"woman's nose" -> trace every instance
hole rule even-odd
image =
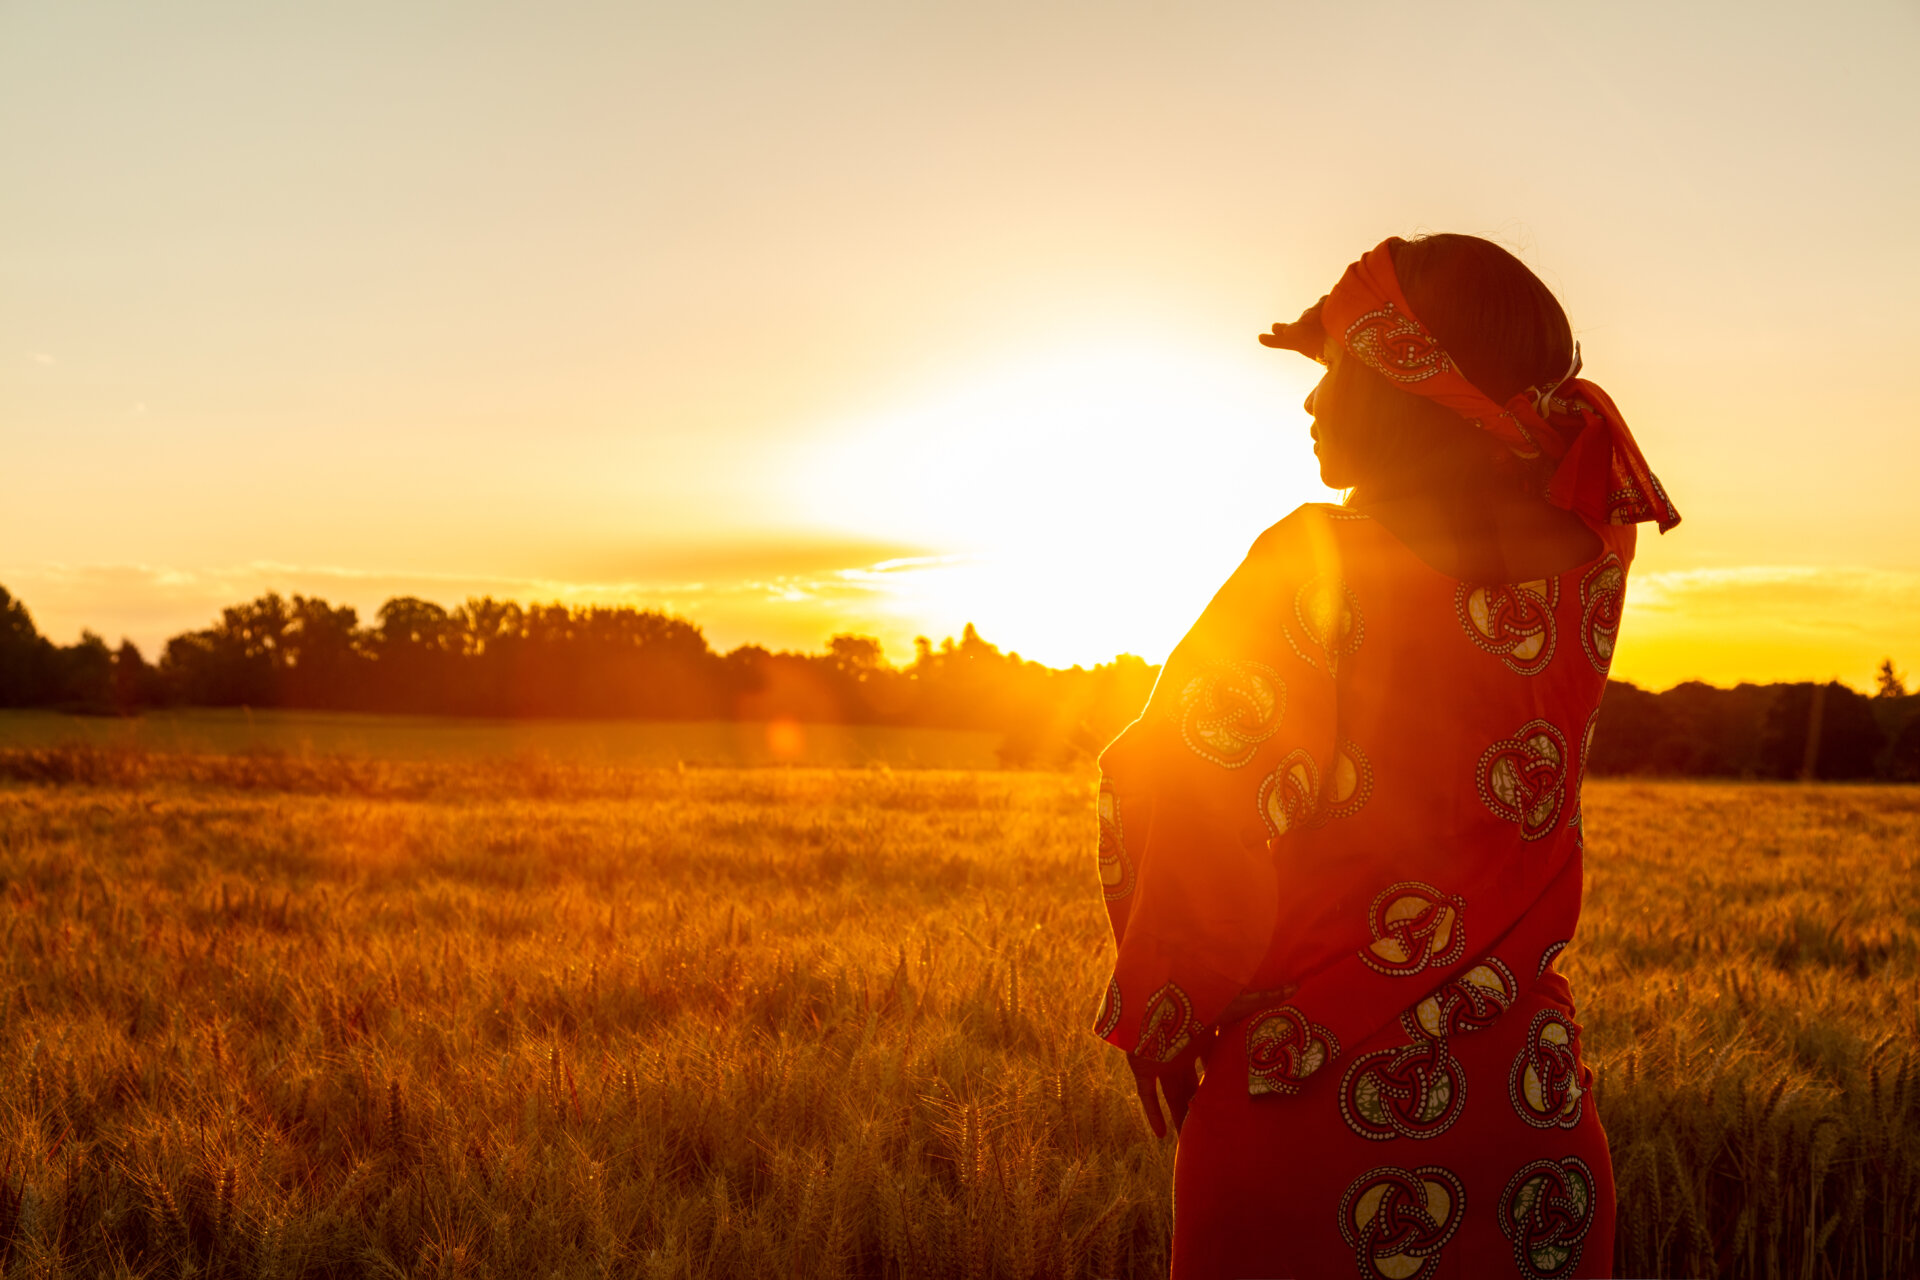
[[[1315,407],[1318,394],[1322,384],[1317,382],[1303,401],[1303,407],[1309,416],[1317,416]]]

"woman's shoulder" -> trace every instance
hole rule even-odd
[[[1238,567],[1216,595],[1207,613],[1262,615],[1279,599],[1293,600],[1296,593],[1312,580],[1345,580],[1361,563],[1372,563],[1380,559],[1379,531],[1372,518],[1350,509],[1326,503],[1309,503],[1301,506],[1258,536]]]
[[[1257,536],[1246,558],[1245,567],[1258,570],[1326,572],[1335,567],[1397,577],[1438,575],[1458,581],[1480,581],[1454,563],[1435,563],[1410,545],[1404,531],[1368,512],[1331,503],[1305,503]],[[1585,529],[1598,540],[1589,553],[1567,558],[1566,568],[1578,569],[1617,557],[1623,567],[1631,565],[1636,549],[1638,527],[1582,521]],[[1526,573],[1522,577],[1556,576],[1556,572]]]
[[[1365,513],[1333,503],[1305,503],[1261,533],[1249,551],[1248,560],[1277,557],[1294,558],[1304,556],[1316,559],[1323,558],[1335,547],[1342,546],[1375,533],[1375,521]]]

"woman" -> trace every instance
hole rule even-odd
[[[1165,1133],[1161,1094],[1181,1131],[1175,1173],[1174,1276],[1605,1276],[1612,1261],[1613,1189],[1606,1140],[1591,1102],[1572,994],[1553,962],[1575,931],[1581,891],[1580,781],[1614,646],[1637,523],[1679,521],[1607,395],[1585,380],[1567,320],[1549,291],[1512,255],[1477,237],[1385,241],[1354,264],[1321,302],[1261,341],[1322,359],[1328,371],[1306,402],[1324,482],[1350,491],[1345,506],[1306,505],[1266,532],[1168,660],[1144,715],[1102,754],[1100,861],[1118,952],[1096,1031],[1129,1055],[1154,1132]]]

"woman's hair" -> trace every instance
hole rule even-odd
[[[1574,345],[1569,321],[1549,289],[1515,256],[1492,242],[1469,235],[1439,234],[1389,241],[1395,272],[1410,308],[1473,384],[1500,404],[1521,390],[1562,378],[1571,363]],[[1355,358],[1344,360],[1335,371],[1332,388],[1345,452],[1363,486],[1377,490],[1432,492],[1464,512],[1481,505],[1489,493],[1502,487],[1539,495],[1551,471],[1551,462],[1517,460],[1493,438],[1434,401],[1405,392]]]

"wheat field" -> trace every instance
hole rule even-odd
[[[997,768],[1003,735],[990,731],[796,722],[501,719],[277,709],[179,707],[149,710],[138,716],[82,716],[47,710],[0,710],[0,751],[80,746],[154,754],[340,756],[359,760],[432,761],[454,764],[517,757],[594,766],[638,767],[791,765],[829,767],[877,765],[964,769]]]
[[[52,748],[0,752],[0,1271],[9,1276],[1155,1276],[1166,1268],[1171,1150],[1147,1134],[1121,1060],[1086,1033],[1110,945],[1094,882],[1090,775],[866,769],[647,769],[494,761],[429,763]],[[1619,1179],[1621,1275],[1910,1277],[1920,1261],[1920,789],[1588,783],[1589,899],[1580,939],[1567,954]]]

